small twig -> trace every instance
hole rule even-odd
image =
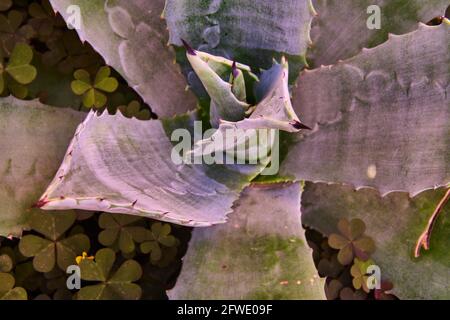
[[[419,238],[416,244],[414,254],[416,258],[420,256],[421,247],[428,251],[430,247],[430,240],[433,228],[437,219],[445,205],[449,201],[450,197],[450,187],[446,193],[437,206],[429,220],[427,225],[425,229]]]

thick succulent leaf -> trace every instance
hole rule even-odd
[[[244,158],[248,161],[268,161],[263,158],[269,155],[270,152],[277,152],[275,143],[277,143],[276,130],[281,130],[289,132],[297,132],[303,127],[292,106],[288,85],[288,75],[289,71],[287,61],[282,57],[281,64],[275,63],[273,67],[267,71],[263,73],[261,80],[256,90],[261,98],[261,100],[255,107],[249,118],[234,122],[222,120],[217,131],[214,132],[211,136],[197,142],[194,148],[190,154],[195,158],[202,157],[206,154],[210,155],[214,153],[223,152],[231,153],[235,156],[235,150],[244,150],[248,151]],[[259,142],[254,145],[250,142],[252,138]],[[267,153],[260,152],[265,149]],[[229,139],[230,135],[235,139]]]
[[[314,0],[314,7],[318,14],[312,23],[311,34],[313,45],[309,55],[315,66],[334,64],[340,60],[347,59],[359,53],[362,48],[372,48],[386,41],[389,33],[398,34],[404,34],[417,29],[417,22],[426,23],[435,17],[444,15],[446,9],[449,4],[449,0],[392,0],[388,1],[382,0],[366,0],[346,1]],[[380,7],[380,29],[369,29],[366,21],[372,22],[371,17],[376,12],[368,9],[374,5]]]
[[[421,25],[418,31],[405,35],[393,37],[383,45],[366,51],[354,58],[331,67],[327,67],[304,73],[300,78],[294,97],[294,110],[303,116],[305,123],[311,126],[320,123],[316,129],[290,149],[286,160],[281,166],[281,173],[305,180],[349,183],[358,188],[362,186],[376,187],[383,194],[393,191],[407,191],[414,195],[426,189],[442,186],[450,181],[450,125],[450,101],[447,93],[450,80],[450,24],[447,19],[442,25],[433,27]]]
[[[169,30],[171,43],[180,46],[182,38],[201,50],[225,50],[230,57],[240,61],[243,56],[244,60],[263,59],[270,62],[275,51],[293,55],[304,56],[310,41],[309,33],[314,11],[310,0],[284,0],[280,1],[250,0],[241,1],[233,0],[229,1],[217,0],[212,1],[190,0],[167,0],[164,14]]]
[[[142,97],[150,106],[155,113],[160,116],[170,116],[196,108],[196,101],[194,95],[185,89],[186,84],[183,76],[174,62],[175,56],[166,45],[166,25],[160,18],[164,5],[164,0],[138,0],[134,1],[124,0],[117,1],[97,0],[51,0],[53,7],[67,19],[71,16],[66,9],[71,5],[78,5],[81,10],[82,24],[81,29],[77,30],[81,39],[89,41],[94,48],[102,55],[107,64],[115,68]]]
[[[144,121],[124,118],[120,113],[113,116],[106,113],[98,116],[92,111],[85,121],[79,127],[57,174],[40,201],[43,209],[59,209],[70,208],[132,214],[192,226],[208,226],[212,224],[225,222],[227,213],[243,187],[263,169],[266,164],[250,165],[209,165],[176,163],[177,157],[171,157],[172,152],[178,156],[170,140],[172,129],[185,125],[189,127],[193,117],[187,116],[162,122],[158,120]]]
[[[245,129],[250,122],[255,123],[249,127],[256,128],[268,128],[277,129],[290,132],[298,132],[300,129],[300,121],[293,108],[291,102],[288,83],[288,78],[289,70],[288,63],[283,56],[280,64],[275,63],[271,69],[263,73],[260,83],[256,90],[261,94],[262,100],[256,105],[255,109],[249,118],[237,123],[236,126]]]
[[[393,293],[401,299],[450,299],[450,293],[450,255],[448,251],[450,243],[450,207],[446,207],[434,227],[429,251],[423,251],[420,258],[414,258],[414,250],[416,242],[421,234],[445,190],[429,190],[410,200],[407,193],[392,193],[383,198],[376,190],[366,189],[355,191],[350,187],[338,185],[312,184],[308,183],[302,196],[302,222],[326,235],[338,232],[337,225],[340,218],[352,219],[358,218],[364,221],[366,228],[365,234],[369,236],[375,241],[376,249],[371,257],[381,269],[381,278],[394,283]]]
[[[187,253],[184,258],[182,270],[176,285],[168,294],[171,299],[324,299],[324,281],[318,277],[312,258],[312,251],[306,243],[301,222],[300,207],[301,187],[297,183],[284,185],[253,185],[245,190],[236,205],[228,223],[208,228],[194,229]]]
[[[246,109],[250,106],[245,102],[239,100],[232,91],[232,84],[223,80],[202,56],[201,52],[188,50],[186,54],[188,60],[193,69],[203,84],[211,99],[211,103],[216,108],[219,115],[222,119],[229,121],[238,121],[244,118]]]
[[[77,125],[82,121],[84,114],[73,110],[58,108],[51,108],[36,101],[22,101],[9,97],[0,99],[0,134],[1,138],[0,145],[0,180],[0,235],[5,236],[11,235],[20,236],[23,228],[29,228],[28,221],[31,212],[39,210],[31,208],[36,202],[56,172]]]

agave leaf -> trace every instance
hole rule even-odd
[[[262,99],[255,107],[249,118],[234,122],[222,120],[217,131],[205,139],[198,141],[189,156],[193,155],[194,159],[209,154],[220,152],[224,152],[228,154],[231,150],[234,156],[236,148],[248,151],[243,159],[250,161],[262,161],[267,154],[261,154],[262,150],[277,152],[274,145],[277,133],[275,129],[291,132],[297,132],[303,127],[300,121],[292,107],[288,85],[288,75],[289,71],[287,61],[282,57],[281,64],[275,63],[274,66],[263,74],[256,90]],[[264,139],[264,149],[262,143],[253,145],[251,141],[249,146],[247,140],[251,140],[256,138],[260,142]],[[231,132],[235,139],[228,139]],[[218,141],[222,144],[220,146],[216,145]]]
[[[450,148],[449,141],[450,102],[447,92],[450,79],[450,47],[446,45],[450,42],[450,24],[447,19],[442,25],[433,27],[422,25],[416,32],[396,37],[376,48],[366,50],[354,58],[331,67],[327,67],[304,73],[300,78],[294,97],[294,109],[303,116],[306,124],[312,125],[319,124],[312,133],[299,141],[289,152],[285,161],[281,166],[281,173],[305,180],[349,183],[357,187],[368,186],[376,188],[383,194],[393,191],[407,191],[414,195],[424,190],[444,185],[450,181]]]
[[[245,190],[236,205],[228,223],[208,228],[194,229],[188,250],[183,260],[183,266],[175,287],[168,292],[170,299],[324,299],[324,281],[318,277],[312,258],[312,251],[306,243],[300,217],[300,187],[297,183],[284,185],[253,185]]]
[[[93,111],[79,127],[55,178],[40,200],[43,209],[77,208],[90,210],[132,214],[192,226],[207,226],[212,224],[225,222],[226,214],[242,188],[264,168],[265,164],[251,165],[211,165],[183,164],[170,140],[173,128],[190,128],[194,115],[162,121],[158,120],[144,121],[124,118],[119,112],[115,116],[105,113],[98,117]]]
[[[0,223],[0,236],[20,236],[23,229],[29,228],[28,221],[31,212],[39,210],[31,208],[36,202],[56,172],[77,125],[83,119],[84,114],[73,110],[58,108],[51,108],[36,101],[22,101],[9,97],[0,99],[0,134],[2,138],[0,142],[0,197],[1,218]]]
[[[220,119],[231,121],[235,121],[242,120],[249,105],[246,100],[247,96],[246,89],[251,87],[259,80],[257,76],[251,72],[251,68],[246,65],[232,61],[223,57],[214,55],[201,51],[194,50],[185,42],[187,58],[194,70],[188,74],[188,78],[193,86],[194,92],[206,90],[210,97],[210,123],[213,128],[219,128]],[[202,88],[197,87],[201,82]],[[191,80],[193,76],[196,80]]]
[[[216,0],[212,1],[190,0],[167,0],[164,12],[170,35],[170,43],[181,46],[181,39],[185,39],[195,47],[204,51],[213,50],[225,50],[229,56],[239,61],[261,59],[270,62],[275,52],[283,53],[300,56],[304,56],[310,41],[309,33],[311,21],[314,14],[314,10],[310,0],[288,0],[278,1],[252,0],[240,1],[234,0],[230,1]]]
[[[446,9],[449,4],[448,0],[392,0],[388,1],[382,0],[331,1],[323,0],[314,0],[314,7],[318,14],[312,23],[311,34],[313,45],[309,55],[315,66],[334,64],[340,60],[347,59],[359,53],[362,48],[372,48],[386,41],[389,33],[398,34],[403,34],[416,30],[418,22],[426,23],[435,17],[444,15]],[[369,29],[366,21],[372,22],[371,17],[375,13],[368,8],[374,5],[380,7],[380,29]]]
[[[232,91],[232,84],[222,79],[210,65],[209,66],[208,60],[204,59],[200,52],[192,50],[187,50],[186,55],[190,64],[203,84],[206,90],[211,98],[211,102],[216,109],[218,114],[222,119],[235,122],[241,120],[245,117],[245,112],[249,106],[246,102],[238,99]]]
[[[66,9],[71,5],[77,5],[81,8],[82,25],[78,32],[81,39],[89,41],[92,45],[103,57],[107,64],[115,68],[142,97],[145,102],[149,104],[154,112],[160,116],[170,116],[196,108],[196,101],[194,95],[185,89],[186,84],[183,76],[179,71],[177,65],[173,63],[175,56],[166,45],[166,26],[160,18],[164,5],[164,0],[155,0],[149,1],[143,0],[135,1],[123,0],[117,1],[95,0],[52,0],[51,2],[55,10],[59,11],[67,21],[70,16]]]
[[[414,248],[417,240],[425,227],[435,207],[446,190],[434,191],[430,190],[410,199],[406,193],[392,193],[383,198],[376,190],[366,189],[355,191],[349,186],[317,184],[307,183],[302,198],[303,223],[327,235],[337,232],[338,221],[343,218],[350,219],[358,218],[364,221],[366,228],[365,233],[375,241],[376,249],[371,257],[381,269],[381,278],[393,283],[394,287],[392,292],[401,299],[449,299],[450,293],[448,289],[450,285],[450,257],[448,250],[450,243],[450,211],[448,206],[437,221],[431,239],[430,250],[423,252],[421,258],[413,258]]]
[[[245,129],[250,122],[255,123],[249,127],[264,128],[268,128],[277,129],[290,132],[297,132],[302,128],[301,123],[292,106],[290,96],[288,84],[288,78],[289,70],[288,63],[283,56],[280,64],[275,63],[272,68],[265,72],[262,76],[259,85],[255,90],[261,94],[262,100],[256,106],[249,118],[237,123],[236,127]]]

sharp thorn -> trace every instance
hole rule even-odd
[[[47,204],[49,201],[45,199],[41,199],[33,205],[32,208],[40,208]]]
[[[234,79],[238,77],[239,75],[239,73],[236,65],[236,61],[233,61],[232,68],[232,74]]]
[[[182,42],[188,54],[193,55],[195,56],[196,54],[195,50],[193,49],[192,48],[184,39],[181,39]]]
[[[299,130],[302,129],[308,130],[312,130],[312,129],[299,121],[295,120],[291,121],[290,123],[294,128]]]

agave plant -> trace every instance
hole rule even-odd
[[[443,209],[450,180],[450,105],[447,93],[450,81],[450,21],[441,17],[437,26],[424,24],[443,15],[449,1],[383,0],[326,1],[294,0],[267,1],[203,0],[51,0],[52,7],[73,24],[69,6],[76,5],[81,9],[79,37],[93,46],[111,67],[118,71],[139,94],[159,118],[146,121],[92,111],[88,114],[5,97],[0,100],[1,166],[0,206],[2,210],[0,236],[18,236],[29,227],[29,214],[49,210],[81,209],[135,215],[195,227],[176,286],[168,293],[171,298],[298,298],[324,299],[324,280],[318,276],[302,224],[328,235],[341,231],[335,246],[342,250],[365,248],[359,236],[374,242],[371,258],[381,271],[381,278],[393,282],[393,292],[400,298],[449,298],[449,223]],[[194,137],[192,149],[179,148],[180,132],[195,132],[200,122],[210,132],[205,137]],[[375,4],[380,9],[381,28],[369,29],[367,8]],[[246,142],[253,137],[263,145],[265,152],[255,152]],[[226,132],[233,132],[233,139],[216,148]],[[357,219],[363,223],[337,224],[340,218]],[[214,160],[218,155],[230,161],[198,161],[206,156]],[[244,154],[233,153],[244,144]],[[364,279],[364,271],[358,270],[358,279]],[[279,162],[279,170],[269,171]],[[420,254],[420,247],[430,250]]]

